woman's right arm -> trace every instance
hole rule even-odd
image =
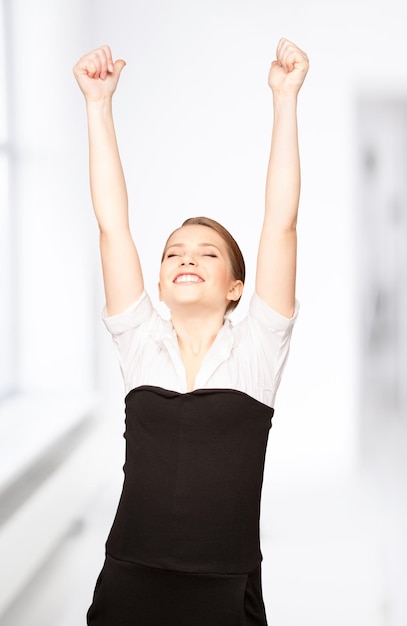
[[[125,62],[118,59],[114,64],[109,46],[104,46],[83,56],[74,67],[74,75],[85,98],[88,122],[90,183],[92,201],[100,232],[100,245],[107,311],[109,316],[120,313],[138,299],[144,288],[142,272],[138,254],[129,228],[127,190],[116,138],[112,110],[112,98]]]

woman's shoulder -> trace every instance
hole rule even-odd
[[[152,320],[157,320],[158,324],[161,319],[154,307],[146,290],[143,291],[139,298],[123,311],[115,315],[109,316],[105,306],[102,310],[102,319],[108,331],[113,335],[118,335],[141,326],[146,323],[151,323]]]
[[[235,334],[238,334],[244,331],[247,327],[256,326],[264,329],[269,332],[291,332],[298,316],[300,305],[296,299],[294,315],[290,318],[285,317],[277,311],[273,309],[264,302],[255,291],[250,300],[247,314],[233,326]]]

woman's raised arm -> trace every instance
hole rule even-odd
[[[112,98],[117,86],[121,72],[126,63],[122,60],[117,60],[114,64],[109,46],[104,46],[83,56],[74,67],[74,75],[86,100],[89,140],[89,160],[91,197],[100,232],[100,244],[107,311],[109,315],[120,313],[139,297],[143,289],[143,278],[138,254],[129,229],[127,190],[118,148],[112,112]]]
[[[297,125],[297,99],[298,93],[307,73],[309,64],[307,55],[294,44],[286,39],[281,39],[277,45],[276,59],[271,66],[269,74],[269,82],[273,95],[274,116],[271,146],[266,185],[265,213],[259,246],[256,279],[256,292],[268,305],[286,317],[293,316],[295,301],[296,255],[297,248],[296,227],[300,190],[300,166]]]

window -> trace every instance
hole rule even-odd
[[[406,292],[407,276],[407,257],[406,248],[407,226],[407,184],[405,175],[407,164],[407,100],[395,97],[391,99],[365,96],[359,103],[358,131],[359,135],[360,173],[358,177],[360,222],[359,227],[359,272],[361,358],[361,397],[365,418],[364,427],[370,432],[372,428],[372,412],[377,411],[381,422],[391,416],[405,417],[407,406],[407,386],[406,382],[407,360],[407,296]]]
[[[9,132],[7,103],[9,97],[7,75],[7,31],[6,24],[5,3],[1,0],[0,7],[0,138],[0,295],[0,398],[12,391],[15,381],[15,371],[13,353],[13,344],[15,340],[12,321],[13,291],[12,276],[12,232],[10,198],[11,160],[11,149]]]

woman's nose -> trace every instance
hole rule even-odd
[[[196,261],[195,260],[191,255],[187,254],[186,254],[181,257],[181,263],[180,263],[182,266],[187,265],[191,265],[195,266],[196,265]]]

